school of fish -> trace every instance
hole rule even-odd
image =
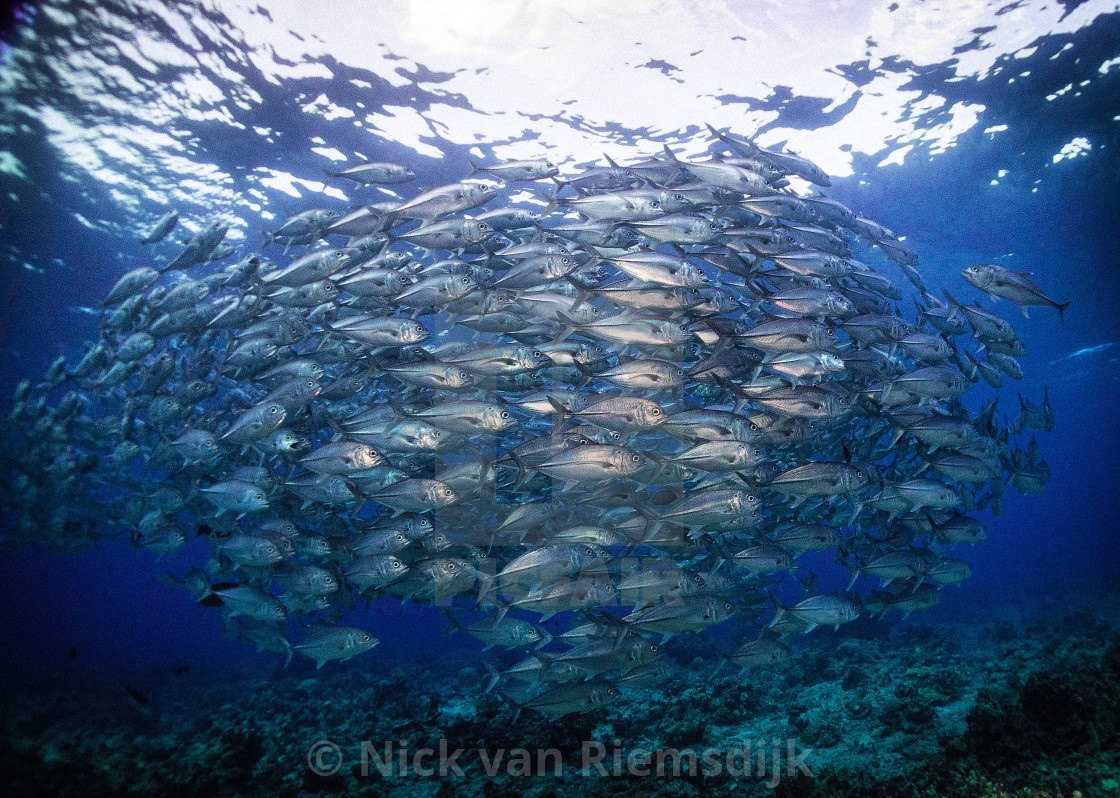
[[[1021,446],[1018,435],[1054,428],[1054,408],[1019,397],[1019,417],[1009,427],[995,400],[969,411],[963,401],[973,383],[1021,379],[1024,348],[1010,322],[982,306],[935,295],[923,282],[916,255],[890,231],[818,192],[830,179],[809,160],[710,128],[710,156],[686,161],[674,155],[564,174],[546,159],[479,165],[461,182],[412,193],[413,172],[398,164],[367,163],[327,175],[357,198],[371,187],[390,188],[403,198],[345,209],[310,208],[265,234],[264,248],[223,266],[236,252],[218,221],[176,246],[177,213],[167,213],[140,242],[169,252],[122,276],[100,306],[100,337],[79,358],[57,360],[41,381],[20,383],[4,431],[1,543],[72,552],[126,532],[135,547],[165,557],[203,535],[208,559],[166,582],[221,612],[226,633],[290,659],[295,652],[323,663],[357,656],[379,644],[372,631],[342,622],[347,613],[384,596],[440,607],[452,630],[525,654],[516,666],[493,672],[489,686],[518,706],[557,715],[596,708],[665,675],[664,641],[737,619],[755,630],[724,658],[745,669],[789,658],[788,638],[872,614],[928,608],[971,573],[959,547],[985,540],[985,527],[969,512],[1000,509],[1006,483],[1021,493],[1041,493],[1051,475],[1034,439]],[[1065,311],[1026,276],[987,263],[963,268],[964,280],[995,298]],[[851,571],[846,592],[817,592],[817,575],[794,564],[802,556]],[[866,261],[885,258],[899,266],[915,290],[906,292]]]

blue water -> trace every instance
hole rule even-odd
[[[732,37],[713,15],[680,30],[681,42],[649,20],[629,26],[621,5],[614,17],[581,5],[571,9],[570,26],[584,16],[588,62],[604,57],[602,43],[615,36],[623,45],[605,73],[570,59],[566,70],[552,62],[548,41],[520,50],[525,79],[556,106],[493,110],[511,67],[489,74],[473,66],[490,52],[503,65],[502,24],[514,43],[533,20],[533,6],[498,14],[499,4],[481,4],[479,26],[436,23],[442,6],[427,4],[431,27],[385,26],[368,46],[399,59],[399,68],[353,63],[348,31],[308,23],[306,54],[293,51],[300,5],[269,11],[182,2],[159,12],[133,3],[29,3],[15,10],[0,59],[0,260],[5,308],[0,317],[0,396],[10,397],[19,379],[39,377],[56,357],[76,358],[98,331],[93,309],[122,273],[151,257],[135,239],[170,206],[178,209],[188,232],[218,218],[230,222],[238,248],[256,249],[262,231],[311,206],[347,208],[347,200],[320,195],[322,170],[341,165],[313,148],[409,165],[418,175],[413,187],[447,184],[467,173],[467,158],[525,157],[538,143],[555,160],[568,145],[579,151],[563,170],[595,160],[601,150],[623,163],[702,139],[705,121],[774,143],[790,139],[804,154],[845,170],[825,192],[861,214],[891,227],[919,257],[925,282],[996,309],[1016,326],[1029,354],[1021,360],[1026,377],[999,390],[1000,405],[1012,421],[1018,414],[1017,391],[1040,405],[1045,385],[1058,415],[1055,430],[1037,435],[1053,476],[1043,496],[1021,496],[1008,488],[1001,516],[980,512],[989,538],[966,553],[975,575],[961,586],[944,588],[941,606],[912,618],[925,624],[988,623],[1053,599],[1115,611],[1120,572],[1116,497],[1120,495],[1120,269],[1117,262],[1120,186],[1120,13],[1112,2],[1063,2],[1055,15],[1039,3],[1015,3],[1003,11],[971,3],[979,32],[935,29],[956,47],[931,48],[935,60],[912,60],[918,2],[880,3],[866,16],[840,3],[835,22],[849,33],[821,41],[822,59],[856,88],[843,97],[803,94],[794,81],[763,94],[733,62],[714,72],[691,68],[675,57]],[[155,581],[162,571],[184,572],[206,556],[201,538],[161,561],[119,539],[70,556],[30,548],[0,549],[0,672],[19,679],[71,667],[72,649],[83,667],[110,673],[189,665],[196,672],[276,667],[277,657],[222,638],[218,615]],[[329,668],[373,668],[482,649],[463,635],[442,636],[447,623],[437,611],[386,599],[355,615],[383,641],[370,655]],[[1051,297],[1072,302],[1062,327],[1052,309],[1033,307],[1028,321],[1007,301],[995,305],[959,280],[960,269],[982,260],[1029,272]],[[398,139],[360,124],[363,115],[386,107],[405,109],[425,126]],[[770,35],[743,39],[744,52],[778,52],[798,23],[793,10]],[[844,134],[876,127],[886,146],[869,150],[844,145]],[[436,65],[424,64],[421,54],[440,51],[434,30],[460,33],[461,48],[444,47]],[[356,23],[380,29],[375,14],[405,13],[403,3],[376,11],[355,3]],[[884,93],[885,114],[855,116],[862,93]],[[567,28],[544,36],[573,59],[580,54]],[[850,38],[876,38],[871,59],[851,58]],[[1005,47],[1008,30],[1040,26],[1028,41]],[[355,116],[308,110],[318,98]],[[997,392],[980,385],[970,394],[972,406]],[[987,60],[972,72],[961,61],[979,52]],[[889,264],[883,269],[898,285],[907,285],[901,271]],[[135,41],[164,43],[136,57]],[[948,109],[960,104],[974,110],[954,120]],[[646,106],[657,110],[648,124],[635,121]],[[380,197],[374,189],[360,189],[361,202]],[[446,64],[462,57],[462,73]],[[510,84],[511,98],[528,91]]]

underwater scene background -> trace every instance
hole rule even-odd
[[[230,3],[21,3],[6,12],[0,69],[0,229],[6,308],[0,319],[0,395],[5,396],[0,501],[0,777],[14,795],[497,795],[501,794],[1120,795],[1120,665],[1116,477],[1120,16],[1111,2],[506,2]],[[746,428],[724,440],[767,450],[735,470],[685,468],[682,452],[716,439],[673,415],[700,408],[737,415]],[[970,483],[916,425],[942,415],[998,449],[984,478]],[[1029,274],[1048,300],[996,303],[961,273],[976,263]],[[695,596],[674,582],[627,601],[631,562],[645,557],[706,584]],[[176,309],[213,312],[210,329],[161,332],[157,304],[195,280],[205,286]],[[602,226],[563,234],[567,252],[502,253],[577,220],[581,200],[626,197],[626,202],[580,212]],[[1001,339],[977,331],[986,315],[941,336],[972,302],[1011,323],[1022,349],[999,370]],[[488,216],[493,229],[419,239],[416,227],[474,218],[504,206],[542,215],[542,223]],[[396,251],[413,258],[386,268],[409,293],[357,292],[362,260]],[[310,396],[292,400],[264,370],[298,359],[323,363]],[[784,320],[840,341],[801,350],[759,338],[758,326]],[[410,215],[400,204],[471,176],[479,196]],[[450,506],[400,488],[461,466]],[[766,207],[786,196],[835,200],[859,218],[802,213]],[[281,273],[305,254],[342,251],[327,281]],[[957,371],[967,384],[910,389],[897,378],[928,367]],[[423,329],[420,341],[387,345],[388,329],[355,326],[369,313]],[[789,473],[824,462],[854,485],[795,487]],[[695,289],[686,307],[666,311],[608,291],[650,284],[663,302]],[[411,576],[395,582],[360,565],[389,567],[388,528],[412,536],[397,558]],[[607,479],[605,461],[573,462],[580,452],[644,458],[625,479]],[[249,346],[251,323],[295,319],[293,338]],[[583,604],[533,605],[543,589],[584,580]],[[460,391],[416,383],[435,363],[469,374]],[[844,294],[826,313],[793,310],[807,288]],[[457,442],[434,452],[402,434],[428,423]],[[662,389],[619,367],[649,361],[681,383]],[[329,177],[364,163],[399,164],[410,176]],[[307,451],[263,450],[277,428],[309,435]],[[526,307],[544,288],[552,304],[509,314],[479,297],[513,295]],[[299,588],[302,565],[345,581],[335,592]],[[471,575],[469,588],[441,591],[433,562]],[[257,436],[252,412],[278,402],[287,419]],[[539,350],[551,365],[483,365],[496,346],[513,361]],[[733,504],[731,524],[693,507],[697,495]],[[577,435],[543,456],[510,449],[563,433]],[[820,524],[838,536],[817,550],[791,524]],[[953,496],[902,500],[939,475]],[[711,232],[657,226],[670,213],[711,224]],[[148,404],[162,394],[183,406],[165,425]],[[878,376],[853,371],[868,350],[892,366]],[[509,513],[534,500],[550,508],[518,526]],[[271,560],[254,547],[283,538],[296,552]],[[738,359],[716,379],[696,366],[733,353]],[[338,440],[372,446],[335,459],[322,448]],[[80,364],[97,340],[111,351],[85,375]],[[122,274],[154,268],[141,289],[120,289]],[[471,293],[449,300],[440,280],[464,277]],[[260,478],[267,509],[234,491]],[[625,332],[595,327],[620,304]],[[292,293],[337,282],[342,298]],[[596,411],[588,396],[633,400]],[[879,313],[871,336],[849,319]],[[534,258],[556,273],[513,271]],[[152,231],[173,210],[173,230]]]

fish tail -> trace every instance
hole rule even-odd
[[[532,624],[535,629],[541,634],[541,640],[534,648],[535,651],[547,645],[552,641],[553,637],[550,633],[539,624]]]
[[[913,299],[916,310],[916,322],[920,325],[924,323],[926,318],[926,314],[925,311],[919,303],[916,297]]]
[[[577,308],[586,303],[592,298],[592,294],[589,291],[581,290],[577,287],[577,295],[574,301],[568,309],[569,314],[574,313]]]
[[[748,274],[753,275],[760,271],[763,258],[756,253],[752,253],[755,259],[753,264],[745,257],[743,253],[738,251],[733,254],[746,266]],[[758,291],[762,290],[760,284],[752,278],[749,282],[744,277],[744,285],[748,285],[752,287],[758,286]],[[762,298],[757,298],[751,308],[752,310],[762,303]]]
[[[1064,313],[1071,303],[1071,301],[1067,301],[1063,303],[1055,303],[1055,306],[1059,313],[1060,324],[1064,327]]]
[[[496,586],[497,578],[497,574],[480,574],[478,580],[478,599],[475,605],[476,608],[481,607],[486,599],[492,592]]]
[[[850,592],[857,579],[862,572],[862,567],[856,566],[858,567],[853,568],[849,581],[845,590]],[[846,567],[852,568],[848,563],[844,562],[842,563]]]
[[[635,503],[634,509],[646,522],[643,528],[639,542],[644,542],[648,540],[659,531],[664,522],[658,516],[654,510],[639,503]]]
[[[780,612],[788,608],[783,605],[773,589],[767,591],[767,595],[772,605],[776,612]]]
[[[701,536],[701,541],[716,552],[722,559],[727,560],[733,559],[733,556],[729,555],[711,534],[706,533]],[[718,567],[713,570],[718,570]]]
[[[345,431],[338,420],[328,411],[324,409],[323,416],[334,433],[338,435],[345,435]]]
[[[552,396],[546,396],[548,401],[557,415],[557,419],[554,423],[554,435],[562,430],[565,424],[572,414],[570,410],[565,407]]]
[[[498,683],[501,677],[501,675],[493,665],[487,661],[483,663],[490,675],[487,685],[483,691],[483,694],[489,694]]]
[[[501,623],[501,622],[507,614],[511,603],[498,597],[495,599],[499,607],[499,608],[494,620],[493,625],[496,626]]]
[[[560,186],[559,181],[556,187],[552,192],[544,192],[547,203],[545,210],[541,214],[542,217],[547,216],[557,209],[559,207],[560,201],[558,197]]]
[[[721,651],[717,650],[717,664],[710,674],[709,679],[713,679],[723,667],[728,660],[727,656]]]
[[[515,481],[511,489],[517,491],[530,475],[530,469],[521,456],[511,450],[507,453],[513,460],[517,469],[517,473]]]
[[[651,478],[651,483],[655,482],[662,473],[668,468],[670,463],[668,458],[651,452],[646,452],[645,456],[655,463],[656,467]]]
[[[522,705],[506,693],[500,690],[496,693],[514,708],[514,715],[510,722],[516,722],[522,710]]]
[[[579,388],[583,388],[596,377],[595,372],[590,369],[587,365],[574,360],[573,365],[582,376],[580,381],[577,386]]]

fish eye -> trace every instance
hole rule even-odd
[[[640,460],[640,456],[636,454],[634,454],[631,459],[635,462],[639,462]]]
[[[274,406],[273,406],[269,408],[269,412],[274,415],[278,412],[278,408]]]
[[[532,354],[534,358],[541,358],[542,356],[541,352],[535,350]]]
[[[685,199],[684,195],[680,193],[675,193],[673,196],[674,199],[682,201]]]
[[[603,350],[604,349],[600,346],[595,346],[595,352],[602,352]]]
[[[334,581],[332,576],[328,575],[324,576],[324,583],[326,584],[330,584]]]
[[[443,490],[443,494],[446,496],[451,496],[453,491],[449,488]]]
[[[276,552],[276,550],[274,546],[268,545],[265,550],[267,554],[271,554]]]
[[[420,332],[424,331],[424,327],[421,325],[417,324],[416,326],[415,324],[415,329],[419,332]]]
[[[858,470],[857,471],[857,477],[861,478],[864,476],[862,471]]]
[[[651,207],[657,209],[655,208],[660,208],[660,203],[655,200],[650,203]]]
[[[649,649],[652,653],[656,653],[659,649],[657,645],[653,643],[649,644]]]
[[[408,280],[407,276],[403,275],[402,274],[399,278],[399,279],[402,283],[406,283],[409,281]]]
[[[314,388],[315,384],[313,380],[308,380],[306,384],[309,389]]]
[[[651,410],[651,415],[656,416],[660,415],[661,411],[659,408],[654,408],[652,409]]]
[[[464,372],[460,372],[459,374],[459,378],[464,380],[468,379],[468,375]]]
[[[399,570],[402,566],[404,564],[399,561],[395,560],[391,562],[391,566],[393,569],[397,569]]]
[[[432,435],[437,438],[440,436],[440,432],[438,431],[432,431]]]
[[[364,642],[368,642],[372,639],[371,635],[367,634],[363,634],[363,640]]]
[[[709,226],[710,226],[710,229],[715,230],[719,229],[718,228],[717,224],[715,222],[711,222]]]
[[[462,283],[467,284],[470,282],[468,277],[463,277],[461,280]]]
[[[503,411],[500,416],[504,419],[509,418],[510,415],[508,411]]]
[[[258,493],[256,496],[257,501],[261,502],[265,501],[266,497],[263,493]]]
[[[978,272],[980,268],[976,265],[972,265],[974,266],[969,267],[969,271],[974,272]]]
[[[748,495],[748,503],[752,503],[756,501],[756,497],[753,495]]]

